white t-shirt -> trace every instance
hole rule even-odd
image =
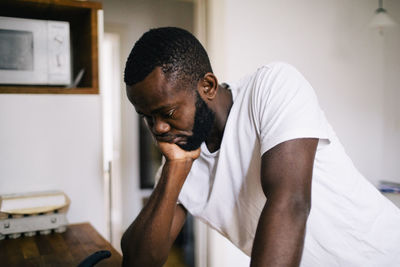
[[[320,139],[315,157],[312,181],[312,207],[308,220],[301,266],[378,266],[400,266],[400,210],[383,196],[356,170],[326,119],[318,104],[316,96],[311,86],[297,70],[291,66],[283,63],[274,63],[260,68],[254,73],[231,87],[233,98],[233,105],[230,111],[220,149],[214,153],[210,153],[203,142],[200,157],[195,161],[179,196],[179,201],[190,213],[218,231],[246,254],[250,256],[260,214],[266,202],[266,198],[261,187],[260,177],[261,157],[263,153],[282,142],[296,138],[313,137]]]

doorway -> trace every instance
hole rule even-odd
[[[120,56],[119,50],[120,46],[120,39],[118,34],[112,33],[104,33],[101,45],[101,73],[101,78],[103,117],[103,159],[104,181],[104,193],[107,210],[106,214],[107,222],[107,238],[114,248],[120,251],[120,242],[122,234],[121,223],[122,212],[120,158],[121,134],[121,115],[120,72],[120,64],[119,60]]]

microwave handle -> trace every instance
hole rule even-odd
[[[75,79],[74,80],[71,84],[66,87],[69,88],[76,88],[79,84],[82,79],[83,76],[85,72],[85,70],[83,67],[78,73]]]

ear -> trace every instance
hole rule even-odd
[[[218,81],[216,77],[213,73],[206,73],[203,78],[199,83],[199,87],[198,89],[200,96],[209,101],[213,100],[216,96],[218,88]]]

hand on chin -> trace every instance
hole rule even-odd
[[[166,158],[167,161],[181,160],[185,160],[189,159],[194,160],[198,158],[200,154],[200,148],[197,149],[192,151],[188,151],[184,150],[177,145],[173,143],[163,142],[158,142],[158,146],[161,152]]]

